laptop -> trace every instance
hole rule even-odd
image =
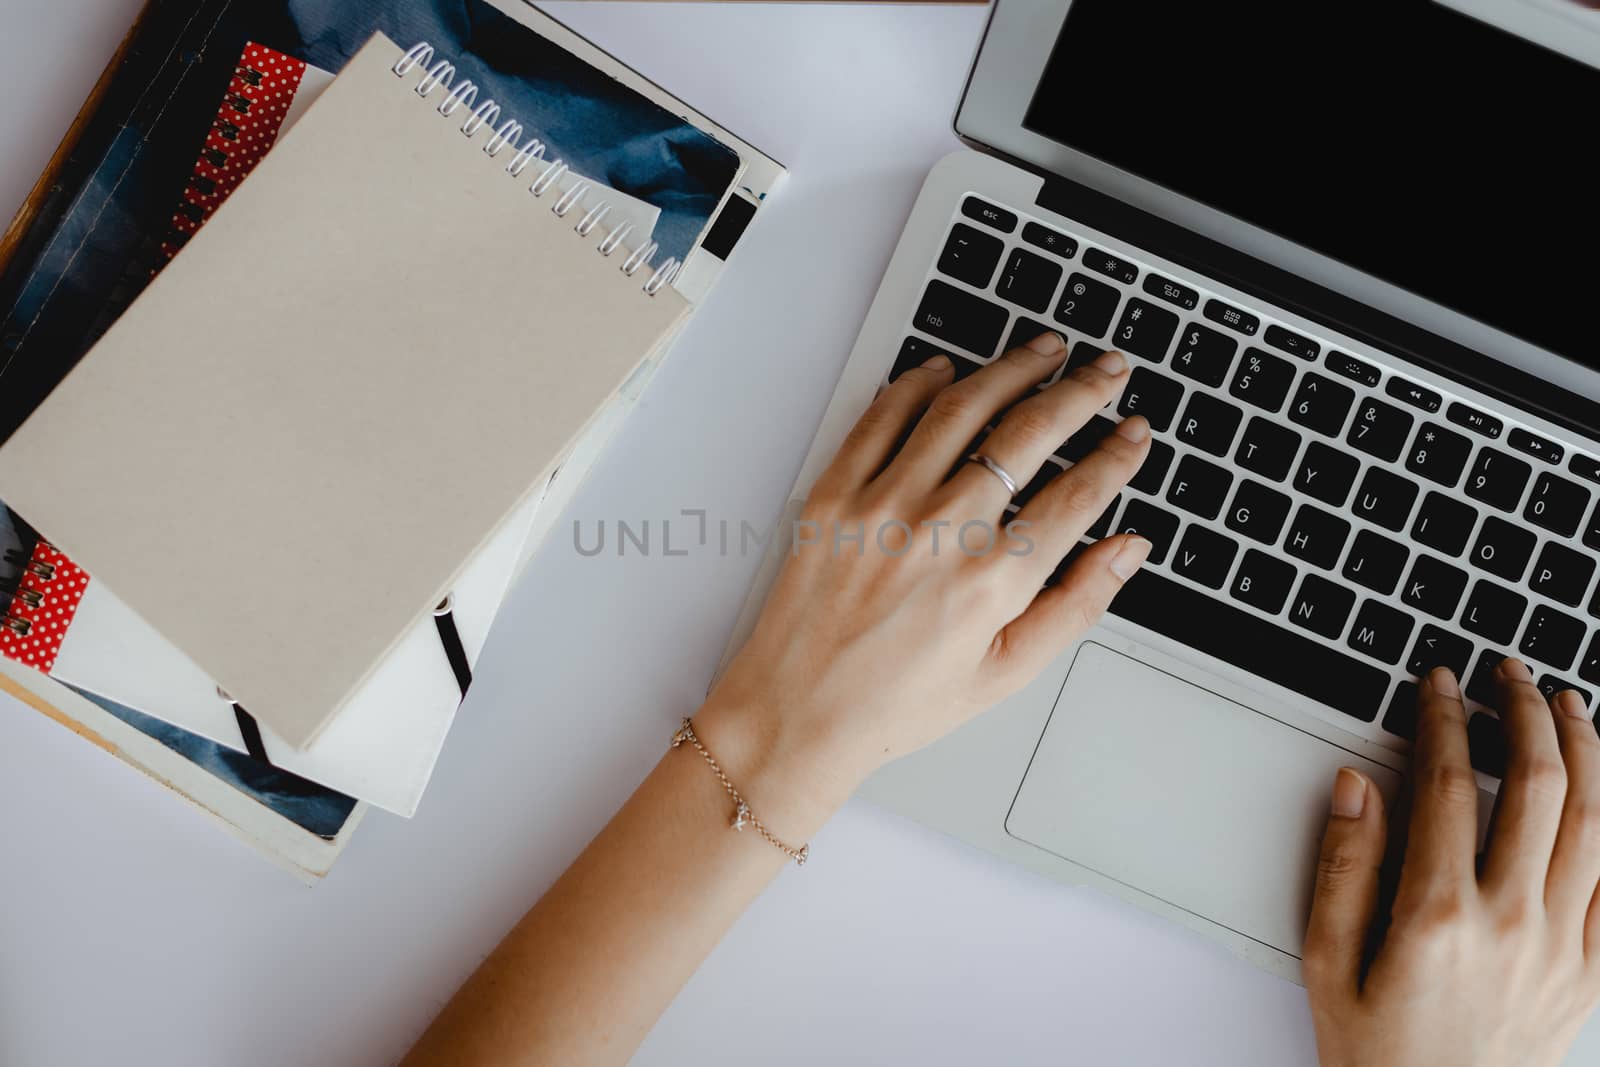
[[[1021,498],[1082,456],[1121,416],[1142,414],[1155,431],[1151,457],[1088,538],[1136,530],[1156,548],[1100,624],[1023,691],[938,744],[883,769],[863,789],[869,799],[1050,877],[1104,889],[1212,937],[1258,965],[1296,982],[1318,848],[1337,767],[1358,766],[1393,797],[1407,763],[1419,677],[1443,664],[1466,680],[1472,757],[1484,792],[1493,793],[1506,756],[1488,676],[1507,654],[1526,658],[1543,688],[1600,692],[1600,303],[1593,292],[1600,223],[1582,116],[1600,95],[1600,16],[1572,0],[1386,0],[1381,5],[1161,4],[1148,0],[997,0],[954,124],[966,146],[928,175],[794,489],[788,521],[877,389],[940,351],[965,375],[1048,329],[1067,338],[1071,367],[1115,346],[1134,364],[1126,392],[1062,449]],[[742,643],[790,546],[775,538],[732,645]]]

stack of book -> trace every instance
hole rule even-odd
[[[0,688],[159,780],[310,881],[327,872],[370,805],[407,817],[416,811],[501,603],[784,173],[780,165],[525,3],[509,0],[396,4],[151,2],[84,112],[70,142],[0,249]]]

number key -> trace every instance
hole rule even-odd
[[[1295,374],[1295,367],[1288,361],[1251,346],[1247,351],[1234,376],[1229,390],[1232,395],[1271,412],[1277,412],[1283,407]]]
[[[1406,469],[1446,486],[1454,486],[1460,478],[1472,449],[1472,443],[1465,436],[1430,422],[1424,422],[1415,437],[1406,460]]]
[[[1405,411],[1372,398],[1362,400],[1346,438],[1351,446],[1362,452],[1390,462],[1397,461],[1402,453],[1414,422],[1413,417]]]
[[[1064,270],[1059,264],[1019,248],[1014,250],[1007,259],[996,287],[996,294],[1039,314],[1047,310]]]
[[[1469,497],[1489,504],[1503,511],[1511,511],[1515,509],[1531,475],[1531,466],[1523,461],[1485,447],[1480,453],[1467,479],[1465,490]]]
[[[1178,326],[1178,315],[1136,297],[1129,300],[1121,320],[1112,339],[1118,348],[1157,363],[1162,362]]]
[[[1120,299],[1120,291],[1113,286],[1081,273],[1074,273],[1068,280],[1055,313],[1056,321],[1095,338],[1103,336],[1109,328]]]
[[[1235,340],[1219,332],[1192,322],[1183,332],[1173,363],[1173,369],[1176,373],[1218,389],[1225,381],[1238,347]]]
[[[1338,435],[1354,401],[1355,393],[1350,387],[1309,371],[1303,378],[1290,409],[1290,420],[1328,436]]]
[[[1523,515],[1529,521],[1562,537],[1571,537],[1577,532],[1582,522],[1590,499],[1588,491],[1583,487],[1547,472],[1539,476]]]

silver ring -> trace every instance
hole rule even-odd
[[[1004,485],[1012,497],[1016,496],[1019,491],[1016,481],[1002,466],[980,452],[976,452],[968,456],[969,462],[978,463],[999,479]]]

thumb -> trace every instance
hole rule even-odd
[[[1303,951],[1304,979],[1312,997],[1353,996],[1359,991],[1363,956],[1378,904],[1380,869],[1383,862],[1387,829],[1381,792],[1367,777],[1347,767],[1337,773],[1332,792],[1331,809],[1317,870],[1313,906]]]

